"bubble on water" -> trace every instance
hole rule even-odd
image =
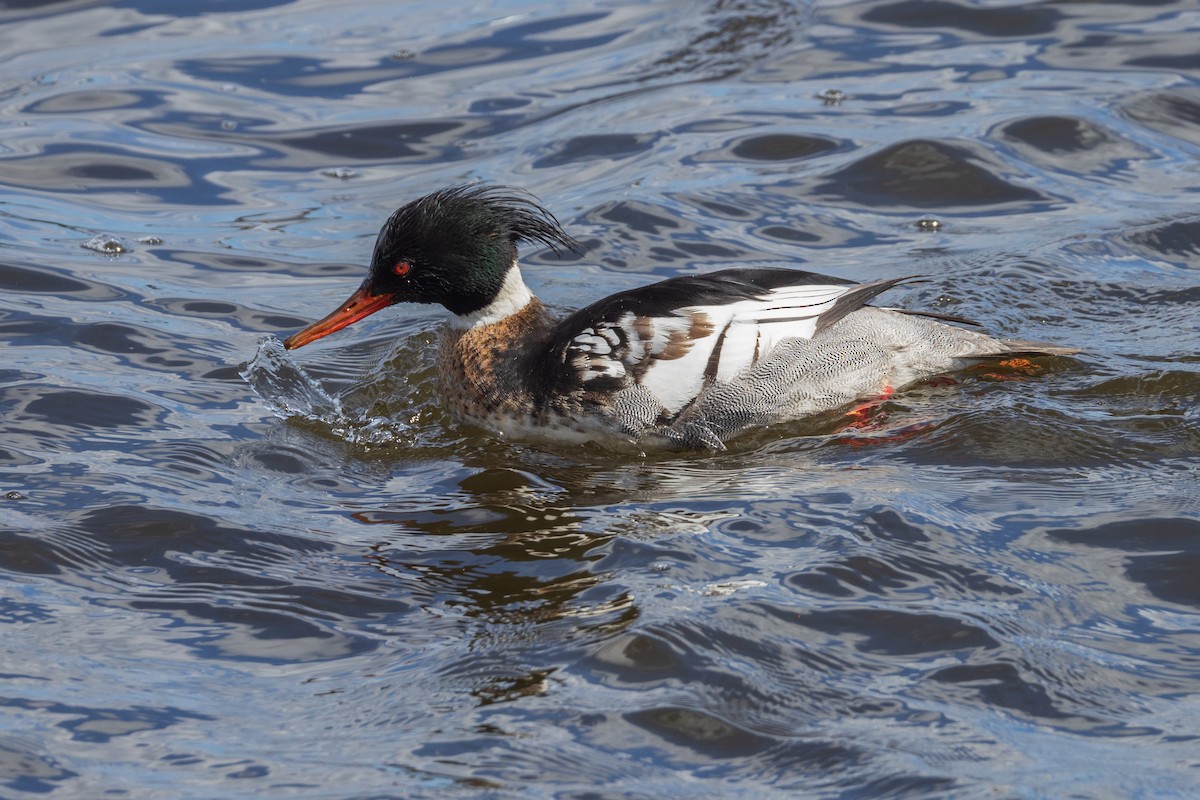
[[[121,238],[108,234],[98,234],[82,244],[83,248],[109,255],[117,255],[129,252],[131,248]]]
[[[349,167],[333,167],[322,170],[320,174],[330,177],[345,180],[355,178],[359,176],[359,172]]]
[[[393,52],[391,58],[394,60],[408,60],[413,58],[417,55],[414,51],[406,49],[400,49]]]
[[[817,97],[827,105],[839,105],[846,97],[845,93],[841,90],[830,88],[818,93]]]
[[[929,231],[929,232],[941,230],[944,224],[938,219],[926,217],[918,220],[916,224],[917,229],[921,231]]]
[[[163,239],[154,235],[146,235],[138,238],[137,241],[142,244],[149,245],[159,245],[163,244]]]
[[[27,499],[26,495],[25,495],[20,492],[15,490],[12,490],[5,493],[4,498],[7,500],[14,501]]]

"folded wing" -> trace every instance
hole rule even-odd
[[[561,391],[612,392],[639,385],[655,397],[669,417],[678,414],[710,384],[727,380],[754,365],[785,338],[811,338],[905,278],[858,284],[812,273],[782,269],[736,269],[673,279],[615,295],[571,315],[560,324],[550,348],[547,379]]]

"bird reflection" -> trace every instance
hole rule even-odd
[[[362,523],[390,527],[394,533],[371,547],[368,560],[382,572],[407,584],[418,600],[487,623],[541,623],[566,617],[611,620],[632,604],[625,592],[614,593],[604,584],[608,572],[599,565],[615,533],[590,529],[588,516],[563,501],[563,490],[519,470],[492,468],[474,474],[459,482],[462,493],[451,507],[430,509],[413,505],[357,512],[352,517]]]

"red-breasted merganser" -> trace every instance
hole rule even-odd
[[[866,306],[869,299],[910,278],[902,277],[862,284],[802,271],[778,268],[728,269],[697,276],[676,277],[613,295],[556,320],[525,285],[517,261],[517,245],[536,240],[554,249],[579,247],[549,212],[524,195],[500,187],[476,186],[442,189],[401,207],[381,228],[366,281],[338,309],[284,341],[287,349],[299,348],[395,303],[439,303],[451,312],[440,343],[437,366],[444,401],[459,419],[506,434],[540,436],[574,441],[611,439],[688,448],[724,449],[723,442],[742,431],[844,407],[979,360],[1016,355],[1065,355],[1078,350],[1038,342],[1003,341],[946,323],[971,321],[937,314]]]

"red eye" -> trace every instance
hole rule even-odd
[[[406,276],[411,270],[411,263],[406,260],[400,260],[392,268],[393,273],[397,276],[402,277]]]

